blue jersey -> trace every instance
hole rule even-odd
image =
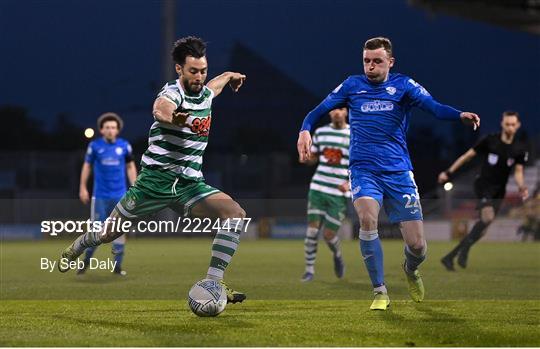
[[[438,118],[451,120],[460,118],[460,111],[437,102],[431,96],[423,87],[412,79],[402,74],[390,74],[385,82],[379,83],[370,82],[365,75],[350,76],[330,94],[326,98],[323,102],[307,115],[301,130],[311,130],[312,125],[321,117],[334,108],[347,106],[349,110],[349,122],[351,130],[350,147],[350,166],[376,172],[387,171],[410,171],[412,167],[406,143],[406,133],[408,126],[411,108],[418,107],[434,115]]]
[[[105,139],[101,138],[90,142],[84,161],[93,167],[94,175],[93,196],[100,199],[105,199],[118,198],[123,196],[127,190],[126,177],[126,163],[133,161],[132,156],[132,150],[130,144],[125,140],[118,137],[114,143],[107,142]]]

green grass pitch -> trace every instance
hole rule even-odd
[[[438,260],[453,244],[430,242],[427,262],[421,267],[427,292],[425,302],[416,304],[409,300],[404,277],[400,268],[402,260],[402,242],[384,240],[386,278],[392,303],[387,312],[368,311],[372,296],[370,283],[361,259],[357,242],[344,242],[343,247],[347,270],[344,280],[334,278],[331,256],[324,243],[320,243],[315,280],[307,285],[298,282],[303,270],[303,241],[279,241],[273,240],[243,241],[226,274],[226,280],[232,287],[246,292],[249,298],[242,304],[228,305],[224,313],[215,318],[198,318],[189,311],[186,301],[188,291],[193,283],[204,277],[209,259],[211,241],[207,239],[140,239],[128,241],[124,266],[129,276],[122,278],[105,271],[90,271],[84,276],[41,271],[39,263],[41,257],[55,258],[69,241],[1,242],[0,346],[540,346],[540,244],[504,243],[480,243],[472,249],[469,268],[452,273],[445,272]],[[95,257],[110,257],[110,245],[100,247]]]

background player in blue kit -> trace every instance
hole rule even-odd
[[[85,204],[91,201],[91,221],[103,221],[108,217],[117,203],[127,191],[126,172],[130,185],[134,185],[137,175],[137,169],[132,157],[132,149],[129,143],[118,136],[123,126],[123,121],[117,114],[109,112],[101,115],[98,119],[97,124],[102,137],[91,142],[88,147],[81,173],[79,198]],[[126,275],[121,266],[123,258],[126,237],[123,235],[113,241],[112,250],[116,264],[113,272],[120,275]],[[78,270],[78,274],[83,274],[88,267],[89,262],[97,247],[86,248],[84,263],[84,268]],[[92,197],[90,200],[87,184],[92,168],[94,172],[93,191]]]
[[[406,132],[412,107],[418,107],[439,119],[448,120],[460,120],[477,128],[481,119],[474,113],[460,111],[439,103],[419,84],[405,75],[389,73],[395,62],[392,52],[392,44],[388,38],[377,37],[365,41],[363,53],[364,75],[352,75],[327,96],[325,100],[307,115],[301,128],[297,144],[301,162],[309,159],[311,142],[310,130],[319,119],[331,110],[341,106],[348,106],[351,132],[349,168],[354,206],[360,221],[360,246],[362,255],[374,288],[375,298],[371,306],[372,310],[386,310],[390,303],[384,279],[383,254],[377,228],[379,211],[383,204],[391,222],[399,224],[405,243],[405,261],[403,266],[409,286],[410,297],[417,302],[423,301],[425,291],[418,267],[424,261],[427,247],[423,232],[422,213],[417,186],[414,179],[406,142]]]

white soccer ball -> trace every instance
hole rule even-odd
[[[196,315],[204,317],[216,316],[223,312],[227,304],[227,295],[225,290],[219,282],[211,279],[203,279],[193,285],[189,292],[188,299],[188,304],[190,308]]]

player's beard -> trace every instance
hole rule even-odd
[[[182,79],[181,82],[181,84],[183,88],[188,94],[195,95],[200,93],[203,88],[204,84],[202,81],[199,85],[196,85],[192,83],[187,79]]]
[[[189,87],[191,93],[196,94],[200,93],[203,87],[203,84],[201,83],[199,84],[190,84]]]
[[[203,83],[197,84],[190,83],[189,80],[185,80],[183,85],[185,86],[188,93],[191,94],[199,94],[201,91],[203,87]]]

